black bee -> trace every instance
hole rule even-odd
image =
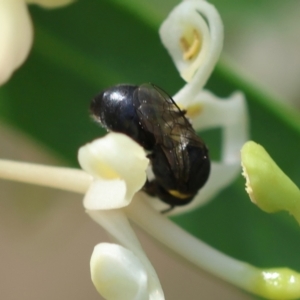
[[[139,86],[133,85],[118,85],[110,88],[97,95],[93,100],[90,107],[93,117],[104,126],[107,130],[124,133],[130,137],[151,153],[148,156],[151,162],[153,173],[155,177],[153,181],[147,181],[143,189],[147,193],[152,196],[156,196],[172,207],[188,204],[192,200],[199,190],[206,182],[209,176],[210,170],[210,162],[207,149],[203,141],[198,136],[185,116],[185,112],[180,109],[169,95],[153,84],[143,84]]]

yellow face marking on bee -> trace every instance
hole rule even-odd
[[[175,190],[168,190],[168,193],[177,198],[181,199],[185,199],[191,197],[191,195],[183,194],[182,194],[179,192]]]

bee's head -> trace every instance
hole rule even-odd
[[[127,122],[129,122],[133,119],[135,112],[132,104],[132,100],[133,94],[137,86],[131,85],[127,85],[123,84],[114,86],[107,89],[98,94],[92,101],[90,106],[90,110],[93,118],[100,123],[109,130],[114,131],[121,131],[125,127]]]

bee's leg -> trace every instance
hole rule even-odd
[[[156,180],[149,181],[147,180],[142,190],[146,192],[149,196],[155,197],[159,197],[157,193],[158,193],[158,185]],[[165,209],[160,212],[163,214],[164,214],[169,212],[175,208],[175,205],[171,205],[170,203],[170,207]]]
[[[149,181],[148,178],[145,184],[142,189],[145,192],[149,195],[153,197],[157,196],[156,192],[157,190],[157,188],[155,180]]]
[[[170,207],[163,210],[160,212],[163,214],[167,213],[173,210],[175,207],[174,205],[170,205]]]
[[[155,156],[153,152],[149,153],[145,156],[151,161],[151,163],[154,157]]]

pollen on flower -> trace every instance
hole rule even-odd
[[[193,104],[188,106],[185,110],[186,110],[186,114],[189,118],[193,118],[197,117],[203,112],[204,108],[205,107],[201,104],[199,103],[195,103]]]
[[[187,61],[187,60],[191,60],[197,56],[200,50],[202,42],[199,32],[195,29],[193,30],[192,30],[191,34],[187,35],[184,36],[180,38],[180,44],[183,50],[183,59]]]

